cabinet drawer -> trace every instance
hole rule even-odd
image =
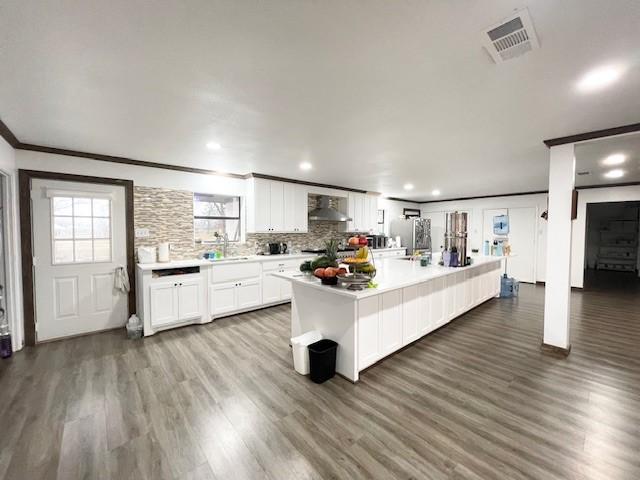
[[[211,273],[211,283],[219,283],[253,277],[259,277],[261,273],[261,267],[260,263],[254,262],[249,263],[243,263],[220,265],[213,265]]]
[[[280,270],[287,270],[298,269],[300,265],[306,260],[313,258],[313,257],[307,258],[290,259],[277,261],[267,261],[263,263],[263,272],[270,272]]]

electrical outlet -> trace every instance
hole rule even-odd
[[[135,231],[135,237],[138,238],[146,238],[150,236],[150,232],[148,228],[136,228]]]

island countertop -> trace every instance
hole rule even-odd
[[[323,285],[320,280],[311,275],[307,275],[294,271],[289,271],[274,273],[273,275],[293,282],[351,298],[358,299],[376,295],[392,290],[402,288],[459,272],[476,268],[497,262],[501,262],[506,257],[486,256],[474,256],[471,265],[463,267],[446,267],[438,265],[421,266],[419,261],[413,261],[403,257],[379,259],[375,261],[377,272],[373,282],[377,284],[377,288],[368,288],[359,291],[349,290],[340,286],[331,286]]]

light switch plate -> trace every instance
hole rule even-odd
[[[136,228],[135,231],[135,237],[138,238],[145,238],[149,237],[150,233],[149,229],[147,228]]]

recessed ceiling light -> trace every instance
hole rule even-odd
[[[405,184],[403,188],[406,190],[412,190],[414,189],[414,185],[410,183],[406,183],[408,184]]]
[[[619,165],[625,162],[626,158],[627,157],[623,154],[619,153],[615,154],[612,154],[605,158],[602,162],[603,165],[610,166]]]
[[[604,176],[607,178],[619,178],[623,176],[624,176],[625,172],[623,170],[619,169],[614,169],[605,173]]]
[[[302,170],[308,170],[312,169],[312,164],[309,162],[305,162],[307,161],[300,163],[299,168]]]
[[[219,143],[215,142],[208,142],[206,145],[206,147],[210,150],[220,150],[222,147]]]
[[[593,70],[585,74],[580,80],[577,85],[578,90],[584,93],[587,93],[599,90],[608,86],[618,80],[622,74],[622,68],[611,66],[605,66]]]
[[[432,196],[439,196],[441,194],[440,190],[436,189],[434,189],[433,191],[432,189],[432,193],[431,191]]]

